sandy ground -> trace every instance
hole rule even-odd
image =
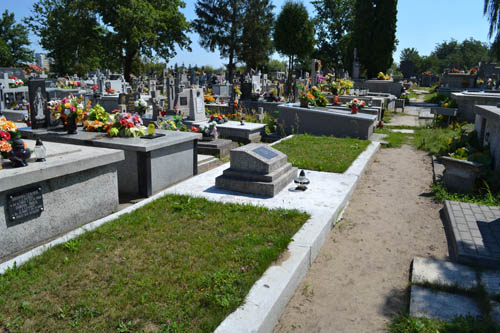
[[[431,160],[425,153],[404,145],[402,148],[386,149],[379,151],[360,182],[342,219],[332,231],[312,266],[291,300],[275,329],[276,332],[385,332],[387,324],[394,315],[408,309],[408,289],[410,264],[414,256],[447,258],[448,252],[446,238],[440,214],[443,205],[435,202],[428,195],[432,178]]]

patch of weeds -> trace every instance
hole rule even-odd
[[[489,206],[500,206],[500,193],[494,194],[493,195],[486,182],[484,187],[480,187],[474,192],[465,194],[461,193],[452,192],[448,191],[441,180],[434,184],[431,185],[431,189],[434,196],[437,200],[443,201],[448,200],[453,201],[457,201]]]
[[[432,155],[438,156],[441,150],[447,149],[449,143],[451,139],[456,136],[461,132],[459,128],[446,127],[448,128],[438,128],[424,128],[416,129],[414,134],[413,145],[418,149],[428,151]]]
[[[409,137],[413,135],[411,134],[402,133],[398,132],[394,132],[389,129],[390,128],[385,128],[380,129],[376,129],[375,133],[385,134],[387,135],[383,140],[389,143],[388,144],[382,146],[385,148],[398,148],[407,143],[410,141]]]
[[[407,314],[400,314],[391,321],[388,330],[392,333],[475,333],[493,333],[500,332],[500,328],[488,317],[480,319],[469,316],[462,316],[454,318],[452,321],[448,322],[439,320],[435,320],[427,318],[418,318],[412,317]]]
[[[65,249],[71,252],[76,252],[78,249],[80,244],[80,240],[78,238],[67,241],[67,242],[63,243],[65,244],[63,245]]]

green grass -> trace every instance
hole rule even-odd
[[[250,288],[263,273],[285,250],[292,237],[308,218],[307,214],[292,210],[273,210],[245,205],[215,203],[199,198],[171,195],[162,198],[76,239],[51,249],[20,267],[12,269],[0,276],[0,331],[17,332],[45,331],[50,332],[130,332],[135,331],[176,332],[205,332],[214,330],[223,319],[241,305]]]
[[[381,129],[376,129],[375,133],[385,134],[387,135],[383,140],[389,143],[388,144],[383,146],[385,148],[398,148],[402,146],[404,144],[409,143],[410,139],[410,137],[414,134],[407,134],[398,132],[394,132],[390,130],[390,128],[385,127]]]
[[[293,165],[301,169],[329,172],[341,173],[345,172],[362,151],[363,152],[370,143],[370,141],[350,138],[340,138],[321,136],[322,137],[307,135],[294,135],[291,139],[285,140],[272,147],[284,153],[288,156],[288,160]]]
[[[472,317],[458,317],[449,322],[442,321],[425,318],[419,318],[411,317],[406,314],[402,314],[393,319],[389,327],[389,332],[394,333],[491,333],[500,332],[499,327],[490,319],[476,319]]]
[[[432,127],[434,128],[423,128],[415,130],[413,143],[416,148],[427,151],[432,155],[439,155],[440,150],[444,148],[448,145],[449,139],[452,138],[460,133],[460,129],[458,127],[454,129],[450,127],[446,128]]]

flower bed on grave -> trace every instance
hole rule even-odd
[[[0,276],[0,303],[1,323],[16,331],[43,331],[55,332],[67,330],[111,332],[118,329],[124,331],[206,332],[214,330],[225,318],[242,304],[250,289],[266,270],[286,249],[293,236],[308,219],[308,215],[294,210],[274,210],[246,205],[217,203],[186,196],[168,195],[77,238],[52,248],[40,256]]]

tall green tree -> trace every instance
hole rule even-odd
[[[323,65],[328,68],[350,68],[351,62],[351,35],[354,18],[353,12],[355,0],[316,0],[311,2],[314,6],[317,14],[314,19],[316,31],[317,49],[314,56],[321,60]]]
[[[113,48],[107,48],[104,53],[104,44],[110,45],[104,41],[107,35],[105,29],[99,25],[97,13],[80,0],[40,0],[33,4],[31,16],[24,19],[31,29],[40,39],[41,46],[48,51],[48,56],[55,60],[50,70],[60,75],[76,73],[83,74],[88,70],[95,69],[104,65],[104,61],[107,57],[106,54],[116,55]]]
[[[358,50],[359,59],[361,63],[366,69],[368,77],[375,77],[378,72],[386,72],[393,63],[392,53],[396,50],[396,40],[395,35],[396,31],[397,11],[397,0],[356,0],[355,7],[355,16],[353,32],[353,44]]]
[[[274,6],[270,0],[246,0],[246,6],[243,21],[243,29],[241,45],[238,57],[240,61],[244,62],[248,68],[256,69],[265,65],[268,61],[273,50],[270,35],[274,20],[274,16],[272,12]]]
[[[275,23],[273,36],[276,49],[282,54],[288,56],[288,77],[285,92],[287,96],[291,96],[292,77],[294,70],[294,61],[298,58],[305,58],[313,52],[314,44],[314,27],[313,23],[309,18],[307,10],[301,2],[286,1]]]
[[[9,66],[19,66],[27,63],[33,61],[33,51],[28,48],[30,44],[28,37],[28,29],[22,24],[16,24],[14,13],[9,13],[9,11],[5,9],[0,20],[0,66],[8,67]]]
[[[212,52],[218,49],[222,57],[228,58],[228,63],[227,67],[230,80],[232,79],[237,60],[238,50],[240,50],[243,31],[242,17],[244,17],[245,5],[242,0],[198,0],[195,6],[195,11],[198,17],[192,23],[195,31],[200,35],[200,45],[204,48]]]
[[[185,3],[180,0],[108,0],[104,1],[98,0],[80,0],[92,4],[105,25],[112,33],[114,43],[111,45],[120,51],[125,79],[129,82],[133,61],[142,55],[152,57],[154,52],[160,58],[167,59],[175,56],[175,46],[189,49],[190,40],[187,35],[190,29],[189,24],[179,9],[184,7]]]

